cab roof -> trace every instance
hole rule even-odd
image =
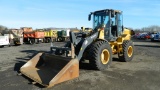
[[[100,12],[109,12],[110,11],[116,13],[121,13],[123,12],[119,10],[109,9],[102,9],[104,10],[100,10],[92,12],[91,11],[92,14]]]

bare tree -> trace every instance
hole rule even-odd
[[[0,25],[0,34],[1,36],[3,31],[8,29],[8,28],[2,25]]]

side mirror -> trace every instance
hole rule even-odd
[[[88,18],[89,22],[91,19],[91,15],[93,14],[89,14]]]

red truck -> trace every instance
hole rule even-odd
[[[24,40],[23,41],[30,44],[35,44],[36,43],[43,42],[44,36],[45,38],[45,33],[42,31],[34,31],[32,28],[28,27],[30,28],[26,27],[24,27],[20,29],[23,29],[23,36]]]

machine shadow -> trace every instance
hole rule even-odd
[[[83,70],[96,70],[90,63],[80,62],[79,63],[79,68]]]
[[[119,59],[119,58],[113,57],[112,61],[117,62],[124,62]]]
[[[25,57],[17,57],[15,61],[18,61],[15,63],[14,70],[15,71],[19,72],[20,68],[29,60],[34,57],[34,56],[40,52],[47,52],[45,51],[30,50],[23,50],[19,52],[21,53],[25,53],[28,55]]]
[[[80,61],[79,64],[79,68],[83,70],[97,70],[94,65],[89,62],[84,62]],[[123,61],[119,60],[119,58],[113,57],[112,60],[114,62],[121,62]]]

